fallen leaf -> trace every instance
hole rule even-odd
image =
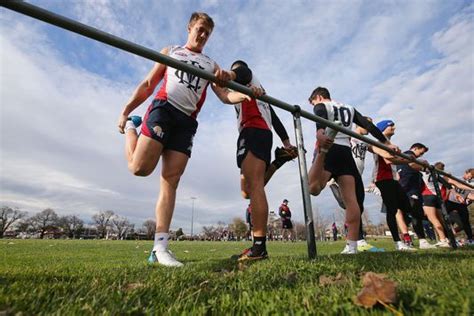
[[[138,283],[130,283],[126,285],[125,285],[124,289],[126,290],[124,291],[131,291],[136,289],[141,288],[145,285],[142,283],[136,282]]]
[[[396,301],[396,296],[397,283],[393,281],[385,279],[384,275],[371,272],[367,272],[362,279],[363,288],[362,289],[355,298],[354,302],[358,305],[368,308],[372,307],[378,302],[386,306],[386,304],[393,303]]]
[[[285,277],[286,281],[291,284],[292,284],[296,283],[297,279],[297,273],[295,272],[292,272],[288,273]]]
[[[242,262],[239,262],[238,265],[238,269],[239,271],[243,271],[247,269],[248,267],[247,265]]]
[[[340,285],[346,283],[347,283],[348,280],[347,277],[343,276],[342,273],[339,273],[335,276],[326,276],[324,275],[320,276],[319,280],[319,284],[322,286],[331,285]]]

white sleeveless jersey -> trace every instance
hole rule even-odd
[[[432,177],[432,176],[430,172],[423,171],[421,172],[424,183],[424,188],[422,192],[423,195],[436,195],[436,191]],[[443,194],[443,186],[441,182],[439,180],[438,182],[438,186],[439,188],[442,192]]]
[[[243,128],[251,127],[260,129],[271,130],[272,123],[271,118],[271,112],[269,104],[260,100],[252,98],[250,101],[246,100],[243,102],[235,104],[235,108],[237,116],[237,122],[239,134]],[[250,84],[259,87],[264,88],[254,74],[250,83]]]
[[[365,159],[369,146],[367,143],[356,138],[350,138],[351,147],[352,155],[356,164],[358,170],[360,175],[362,175],[365,167]]]
[[[165,100],[178,109],[191,117],[196,118],[206,98],[206,92],[209,81],[199,77],[171,67],[167,66],[162,85],[156,96],[156,99]],[[211,58],[201,53],[194,52],[184,47],[178,46],[170,46],[168,56],[196,67],[202,70],[212,73],[215,71],[217,65]]]
[[[353,106],[333,101],[328,102],[324,102],[325,107],[327,112],[329,122],[330,121],[341,121],[342,125],[346,128],[352,130],[354,115],[355,110]],[[350,136],[343,133],[337,133],[337,134],[333,143],[341,145],[351,147],[350,140]]]

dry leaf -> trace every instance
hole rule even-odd
[[[247,265],[242,262],[239,262],[238,265],[238,269],[239,271],[243,271],[247,269],[248,267]]]
[[[297,279],[297,273],[295,272],[292,272],[288,273],[285,277],[286,281],[291,284],[296,283]]]
[[[354,300],[356,304],[364,307],[369,308],[373,306],[378,302],[384,305],[396,302],[396,293],[397,283],[390,280],[386,280],[384,275],[371,272],[369,272],[364,275],[362,280],[363,286],[362,290],[358,294]]]
[[[327,276],[323,275],[319,277],[319,283],[321,286],[332,285],[338,285],[342,284],[347,283],[347,278],[340,273],[339,273],[335,276]]]
[[[145,285],[142,283],[140,283],[136,282],[138,283],[130,283],[126,285],[125,284],[124,290],[126,291],[130,291],[140,288],[141,288]]]

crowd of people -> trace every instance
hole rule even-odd
[[[239,131],[237,143],[236,160],[241,173],[241,189],[243,197],[250,199],[252,234],[252,245],[234,258],[240,261],[264,259],[268,257],[266,245],[267,236],[268,204],[265,193],[265,186],[276,170],[286,162],[297,157],[297,150],[290,142],[287,132],[270,105],[256,98],[265,93],[262,85],[245,61],[236,60],[228,70],[221,69],[217,63],[202,52],[214,28],[214,23],[207,13],[192,13],[187,28],[188,34],[186,44],[182,46],[169,46],[162,49],[161,53],[203,70],[214,74],[219,83],[212,83],[207,80],[159,63],[155,64],[149,73],[135,90],[120,114],[118,122],[119,131],[125,134],[125,153],[129,169],[135,176],[149,176],[161,160],[160,190],[156,206],[156,231],[154,245],[148,261],[174,267],[182,266],[168,248],[169,229],[175,206],[177,188],[191,154],[194,136],[198,128],[197,117],[205,101],[208,85],[222,102],[235,105]],[[415,214],[407,199],[398,202],[403,190],[390,169],[396,164],[405,163],[385,152],[362,144],[351,146],[356,140],[317,123],[317,143],[313,165],[309,172],[309,184],[312,195],[318,195],[331,178],[335,181],[330,184],[340,196],[340,200],[346,210],[346,222],[348,226],[347,246],[343,253],[356,253],[359,246],[368,245],[364,239],[360,215],[363,211],[364,189],[360,172],[352,156],[355,147],[359,156],[367,150],[372,151],[379,163],[375,184],[380,190],[387,208],[387,218],[399,251],[405,245],[399,242],[395,222],[404,218],[396,214]],[[332,101],[328,89],[317,87],[310,96],[309,101],[317,115],[351,129],[356,123],[361,129],[361,133],[369,133],[394,150],[399,149],[389,141],[395,126],[386,120],[381,126],[376,126],[351,106]],[[161,81],[161,86],[143,118],[129,115],[150,96]],[[287,201],[279,208],[283,227],[291,237],[292,223]],[[226,88],[223,82],[233,80],[252,89],[253,97]],[[272,162],[272,126],[283,144],[275,150],[275,157]],[[136,130],[141,124],[140,136]],[[445,242],[444,237],[440,236],[440,242]]]

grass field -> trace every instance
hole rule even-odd
[[[292,243],[270,242],[268,246],[270,259],[241,267],[227,258],[240,251],[249,243],[233,242],[171,242],[171,248],[185,264],[185,268],[175,269],[147,265],[146,258],[153,242],[146,241],[0,240],[0,314],[50,314],[65,315],[130,314],[183,315],[198,314],[227,315],[231,314],[288,315],[365,315],[394,314],[389,309],[380,305],[368,310],[353,304],[353,298],[362,287],[360,278],[363,273],[369,271],[386,274],[389,279],[398,282],[398,302],[392,305],[394,310],[404,314],[429,315],[472,315],[474,311],[474,249],[420,251],[416,253],[385,252],[381,253],[363,253],[353,256],[338,255],[344,243],[318,243],[318,259],[307,261],[306,242]],[[375,241],[376,246],[392,250],[392,242]]]

